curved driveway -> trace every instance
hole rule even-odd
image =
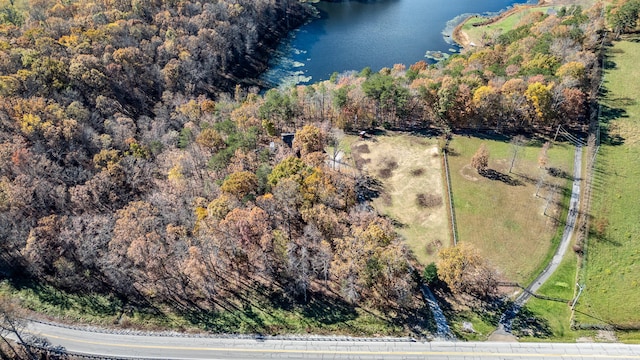
[[[125,358],[168,359],[251,359],[274,358],[301,359],[459,359],[640,359],[640,345],[592,343],[574,344],[532,343],[448,342],[422,342],[405,339],[357,339],[349,338],[337,339],[325,338],[289,340],[264,338],[242,339],[204,337],[110,334],[32,322],[28,324],[27,331],[35,335],[45,338],[55,346],[63,346],[68,352]]]
[[[574,177],[570,202],[569,211],[567,215],[567,220],[559,246],[551,261],[543,271],[529,286],[515,301],[516,305],[521,306],[531,297],[531,293],[535,293],[551,276],[559,266],[567,250],[574,231],[579,211],[579,207],[581,186],[582,154],[582,147],[577,144],[574,159]]]
[[[507,335],[511,333],[513,320],[519,311],[526,302],[552,275],[559,266],[569,246],[571,238],[573,235],[579,212],[581,185],[582,155],[582,146],[577,143],[574,158],[574,171],[571,197],[567,219],[561,240],[556,252],[550,262],[546,267],[536,278],[516,299],[513,305],[508,308],[502,315],[500,319],[498,329],[493,333],[499,335]]]

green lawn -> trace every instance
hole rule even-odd
[[[556,183],[560,189],[553,198],[553,203],[562,205],[551,206],[546,213],[550,216],[543,215],[549,188],[544,187],[536,198],[536,183],[542,171],[536,162],[541,149],[539,142],[525,147],[521,153],[511,174],[507,174],[511,159],[509,139],[483,139],[458,136],[453,139],[450,146],[454,154],[449,160],[452,182],[454,206],[457,219],[459,241],[472,243],[478,248],[482,255],[498,268],[505,279],[526,284],[536,276],[554,250],[553,241],[558,235],[558,219],[563,219],[565,197],[561,191],[571,185],[569,180],[546,175],[546,184]],[[519,184],[513,185],[481,176],[470,166],[471,158],[482,143],[486,144],[490,153],[489,168],[508,176]],[[572,173],[574,150],[572,146],[564,144],[556,144],[548,152],[549,160],[547,166],[560,169],[568,174]]]
[[[587,259],[583,274],[587,289],[577,308],[577,320],[583,324],[613,324],[632,327],[640,327],[640,264],[640,179],[640,90],[640,68],[636,65],[640,55],[640,43],[625,41],[615,44],[609,51],[609,65],[605,77],[606,96],[602,99],[603,111],[601,121],[608,134],[599,151],[595,170],[592,207],[592,235],[588,238]]]

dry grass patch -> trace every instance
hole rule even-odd
[[[440,206],[443,204],[443,200],[442,196],[438,195],[430,194],[422,194],[422,193],[416,195],[416,202],[419,207],[424,208],[431,208]]]
[[[371,140],[365,140],[352,145],[352,152],[357,152],[363,171],[379,179],[383,184],[384,190],[380,197],[374,200],[373,205],[379,212],[390,217],[399,223],[398,231],[404,238],[419,262],[425,264],[434,260],[438,249],[448,244],[450,238],[446,208],[443,203],[443,189],[441,162],[435,140],[407,135],[391,135],[389,136],[378,136]],[[369,152],[362,152],[365,144]]]
[[[386,158],[381,159],[380,164],[383,168],[378,169],[378,176],[383,179],[387,179],[391,177],[393,175],[393,171],[397,169],[398,165],[397,161],[393,158],[389,158],[385,157]]]
[[[511,146],[507,140],[492,140],[462,137],[455,137],[451,145],[457,155],[449,157],[450,171],[452,179],[453,197],[459,237],[460,241],[473,243],[490,262],[501,270],[504,277],[511,280],[526,283],[537,275],[537,271],[549,253],[553,251],[552,240],[557,233],[557,227],[563,213],[562,195],[561,190],[554,194],[546,217],[543,213],[552,185],[558,185],[560,190],[570,187],[570,179],[545,175],[545,185],[536,198],[536,183],[544,170],[538,168],[537,161],[540,150],[540,146],[527,146],[521,152],[511,174],[508,173],[511,160]],[[548,153],[548,165],[570,174],[572,170],[574,147],[561,144],[552,147]],[[474,169],[469,166],[472,157],[481,143],[485,143],[490,153],[489,168],[494,175],[491,179],[481,175]]]

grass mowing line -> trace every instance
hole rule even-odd
[[[640,204],[637,199],[640,191],[640,143],[640,85],[640,70],[637,66],[637,60],[640,56],[640,43],[624,41],[617,43],[607,52],[612,65],[606,71],[605,78],[606,96],[602,101],[603,109],[601,120],[604,135],[596,163],[593,188],[591,232],[589,236],[584,274],[586,287],[576,309],[576,320],[579,326],[613,324],[619,327],[640,328],[640,245],[637,241],[640,237]],[[626,334],[629,340],[640,339],[640,333]]]

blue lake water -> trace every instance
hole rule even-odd
[[[289,39],[285,40],[272,60],[270,68],[262,78],[273,87],[283,83],[309,83],[328,79],[333,72],[357,71],[370,66],[374,71],[400,63],[410,65],[421,60],[428,60],[425,56],[426,51],[437,51],[448,53],[458,50],[449,36],[455,24],[470,14],[489,14],[498,12],[511,6],[515,3],[522,3],[527,1],[501,0],[347,0],[339,2],[322,2],[315,4],[320,16],[295,31]]]

